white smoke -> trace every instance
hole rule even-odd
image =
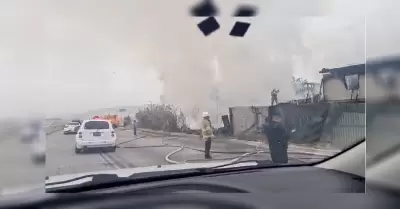
[[[177,1],[158,4],[163,5],[152,14],[164,14],[163,19],[152,22],[154,35],[149,41],[157,47],[149,47],[156,50],[150,53],[145,60],[151,60],[152,64],[156,63],[156,69],[163,74],[164,99],[168,103],[177,104],[184,109],[185,113],[191,113],[193,108],[199,108],[198,114],[207,110],[217,121],[216,113],[227,114],[228,107],[235,106],[266,105],[270,104],[270,91],[274,88],[280,89],[279,99],[283,102],[294,98],[294,92],[291,82],[295,69],[299,75],[311,78],[318,77],[318,71],[323,67],[310,65],[316,57],[311,44],[306,44],[309,20],[330,13],[327,2],[308,1],[297,4],[292,1],[279,1],[275,0],[263,1],[215,1],[221,8],[221,17],[217,18],[222,28],[208,37],[204,37],[195,25],[203,19],[186,17],[186,9],[191,6],[193,1]],[[258,7],[259,16],[251,18],[231,18],[234,8],[241,2],[250,3]],[[233,25],[236,20],[252,22],[252,24],[245,38],[233,38],[228,35]],[[215,84],[215,66],[216,58],[218,63],[219,81]],[[166,7],[174,15],[167,15],[163,12]],[[328,25],[336,19],[327,19],[324,24]],[[220,95],[219,100],[215,100],[216,94]],[[150,7],[152,2],[145,3]],[[325,63],[327,68],[331,63]]]
[[[189,17],[188,10],[198,0],[177,0],[171,1],[149,0],[121,1],[97,0],[41,0],[30,4],[18,2],[13,6],[2,4],[3,29],[1,35],[1,64],[3,76],[0,92],[4,102],[3,107],[14,108],[19,104],[19,109],[56,112],[71,111],[82,111],[119,104],[155,102],[161,91],[164,102],[181,106],[187,115],[209,111],[214,119],[218,105],[219,113],[227,113],[227,107],[243,105],[268,105],[270,101],[270,91],[274,88],[280,89],[279,100],[283,101],[293,99],[294,93],[291,83],[292,74],[318,82],[320,78],[318,72],[322,68],[328,68],[363,62],[365,58],[365,14],[371,24],[367,24],[367,56],[381,56],[398,52],[399,28],[396,24],[397,10],[388,3],[396,4],[395,0],[328,0],[324,1],[310,0],[305,1],[281,0],[222,0],[216,1],[221,10],[221,16],[217,18],[221,26],[220,30],[205,38],[195,25],[204,18]],[[241,2],[252,3],[258,7],[259,16],[251,18],[231,18],[234,8]],[[233,38],[228,35],[236,20],[249,21],[253,24],[244,38]],[[213,63],[218,59],[219,82],[215,85]],[[220,98],[217,105],[212,94],[216,87]],[[25,99],[30,95],[35,95],[35,101]],[[9,12],[18,7],[20,12]],[[25,88],[17,88],[20,83],[24,84]],[[147,73],[151,68],[155,71]]]

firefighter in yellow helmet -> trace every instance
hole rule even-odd
[[[211,124],[210,117],[208,112],[203,112],[203,117],[201,125],[201,133],[202,137],[205,141],[205,157],[206,159],[210,159],[212,158],[210,153],[211,147],[211,139],[213,135],[213,129]]]

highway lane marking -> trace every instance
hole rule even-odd
[[[128,168],[132,168],[137,167],[130,162],[124,158],[120,156],[115,153],[111,153],[103,152],[99,155],[107,162],[108,162],[113,165],[118,169]]]
[[[118,155],[116,152],[110,153],[106,151],[101,151],[100,156],[106,164],[111,165],[116,169],[132,168],[137,167],[130,162],[124,158]],[[144,137],[138,137],[133,139],[132,139],[117,143],[117,148],[119,144],[122,144],[130,142]]]
[[[122,163],[120,162],[109,154],[107,153],[102,153],[109,158],[116,166],[117,164],[118,169],[122,169],[127,167]]]
[[[137,167],[126,159],[119,155],[115,152],[116,153],[107,153],[107,156],[112,159],[116,162],[123,165],[123,168],[132,168]]]
[[[111,159],[109,159],[109,158],[106,154],[101,152],[100,154],[99,152],[100,157],[104,160],[102,161],[105,161],[106,165],[110,165],[115,169],[121,168],[119,167],[121,166],[117,163],[116,163]]]

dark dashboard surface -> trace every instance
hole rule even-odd
[[[211,174],[203,176],[131,185],[114,188],[95,190],[77,194],[32,194],[32,196],[17,196],[12,199],[5,197],[0,202],[0,208],[99,208],[216,208],[220,209],[225,208],[272,208],[377,208],[381,202],[388,207],[395,199],[383,192],[375,192],[372,197],[365,194],[365,183],[364,178],[336,171],[312,167],[294,167],[287,168],[261,169],[227,173]],[[338,198],[342,201],[333,201]]]
[[[258,169],[235,172],[213,174],[204,176],[150,183],[112,189],[93,191],[96,192],[105,192],[110,193],[130,191],[137,191],[141,193],[146,192],[154,193],[155,192],[170,192],[167,188],[183,187],[179,191],[184,192],[188,190],[196,190],[199,192],[208,192],[206,188],[210,188],[212,193],[223,193],[227,192],[230,187],[232,192],[239,191],[243,193],[254,193],[259,194],[263,193],[290,192],[311,192],[334,193],[365,193],[365,183],[364,178],[341,172],[319,168],[306,166],[308,167],[296,167],[265,169]],[[218,188],[224,189],[219,192]]]

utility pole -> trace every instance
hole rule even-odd
[[[214,81],[213,84],[213,98],[216,104],[216,124],[219,124],[219,103],[220,97],[219,88],[219,84],[221,80],[220,73],[220,68],[219,61],[217,56],[215,56],[213,60]]]
[[[216,123],[219,124],[219,91],[217,88],[216,91],[215,99],[216,105]]]

